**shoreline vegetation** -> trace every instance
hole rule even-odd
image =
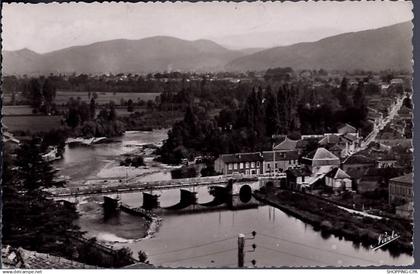
[[[255,198],[271,206],[278,208],[287,214],[313,226],[314,230],[321,232],[322,237],[329,237],[332,235],[352,241],[355,246],[362,246],[367,248],[378,243],[378,237],[386,232],[389,234],[393,231],[402,236],[398,239],[380,248],[383,250],[388,250],[392,256],[399,256],[402,252],[411,256],[413,252],[412,239],[412,225],[408,222],[404,224],[391,219],[384,218],[380,220],[353,214],[337,207],[337,206],[312,196],[286,190],[280,190],[268,193],[264,190],[254,192]]]

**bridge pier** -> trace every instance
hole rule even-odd
[[[196,204],[197,200],[197,192],[192,192],[188,190],[182,189],[180,189],[181,198],[180,199],[180,204],[186,204],[190,205],[192,204]]]
[[[148,210],[154,209],[159,207],[159,195],[156,195],[143,192],[143,203],[142,208]]]
[[[115,199],[107,196],[104,196],[103,211],[104,209],[104,217],[107,218],[115,215],[119,213],[120,211],[120,203],[119,199]]]

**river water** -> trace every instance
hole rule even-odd
[[[318,231],[314,231],[313,227],[268,205],[262,205],[257,208],[242,210],[221,209],[217,211],[189,214],[163,215],[161,224],[156,232],[143,239],[147,228],[141,218],[122,213],[105,221],[100,204],[102,197],[92,197],[81,202],[79,209],[81,216],[78,223],[88,235],[116,248],[128,247],[132,250],[135,258],[139,250],[145,251],[151,263],[158,266],[173,267],[235,267],[237,263],[237,238],[239,233],[245,234],[247,238],[245,248],[245,266],[253,267],[251,261],[255,259],[257,267],[288,266],[328,266],[407,265],[413,263],[413,258],[405,254],[393,256],[387,251],[379,250],[373,251],[361,245],[333,236],[323,235]],[[158,142],[166,138],[166,131],[155,131],[153,132],[131,132],[109,144],[99,144],[89,148],[84,147],[66,148],[65,159],[55,165],[61,169],[60,173],[80,180],[110,174],[103,171],[118,168],[113,159],[130,152],[139,144],[146,144]],[[160,166],[149,159],[145,171],[154,170],[146,173],[145,180],[167,179],[171,177],[167,167]],[[179,201],[179,189],[160,192],[160,202],[163,207],[174,205]],[[132,206],[140,206],[142,202],[142,193],[121,194],[122,201]],[[213,200],[204,187],[198,190],[198,203],[203,203]],[[251,231],[257,231],[256,239],[251,239]],[[256,244],[256,250],[252,250],[252,244]]]

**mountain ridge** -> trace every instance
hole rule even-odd
[[[405,69],[411,70],[412,50],[411,42],[413,25],[410,21],[375,29],[340,34],[324,38],[314,42],[303,42],[285,46],[280,46],[266,49],[255,48],[232,50],[208,39],[186,40],[168,36],[155,36],[139,39],[116,39],[96,42],[88,45],[74,46],[45,53],[38,53],[27,48],[15,51],[3,51],[3,74],[10,74],[86,73],[96,74],[109,73],[144,73],[169,70],[192,71],[234,71],[263,70],[274,67],[287,66],[297,69],[328,69],[349,70],[362,69],[366,70]]]
[[[237,71],[267,69],[271,67],[282,66],[289,66],[295,69],[327,69],[350,70],[360,69],[369,70],[398,69],[411,70],[412,48],[411,40],[412,38],[412,25],[410,21],[371,30],[366,30],[358,32],[350,32],[324,38],[314,42],[304,42],[286,46],[281,46],[268,49],[236,59],[227,64],[227,69]]]

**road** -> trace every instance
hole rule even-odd
[[[391,110],[386,118],[382,119],[382,120],[377,127],[375,124],[373,131],[361,142],[361,146],[357,148],[353,151],[349,153],[348,157],[360,151],[364,150],[368,147],[371,142],[375,140],[380,131],[384,129],[394,118],[397,114],[401,107],[403,101],[406,96],[402,96],[404,97],[397,99],[396,103]]]

